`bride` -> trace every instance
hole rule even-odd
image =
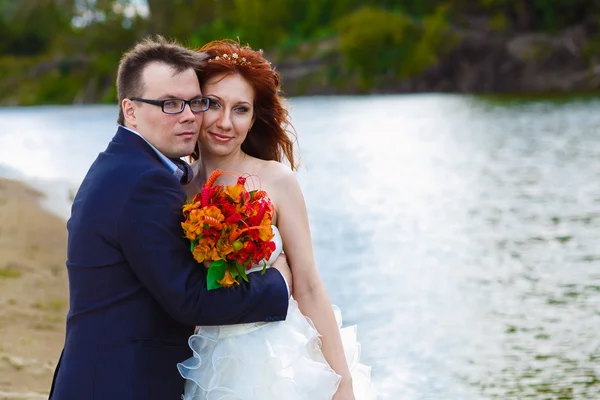
[[[204,114],[196,153],[192,154],[195,179],[185,188],[189,198],[199,191],[211,173],[216,169],[254,176],[259,188],[267,192],[275,208],[273,219],[276,248],[272,260],[283,250],[293,273],[293,290],[286,321],[215,327],[198,327],[188,342],[195,356],[178,364],[179,371],[186,380],[184,399],[239,399],[248,400],[289,399],[322,400],[374,399],[375,395],[370,380],[370,368],[359,363],[360,345],[356,341],[355,327],[341,329],[340,312],[332,306],[315,264],[305,203],[293,171],[295,165],[288,114],[282,103],[279,76],[261,52],[231,41],[212,41],[202,48],[210,57],[200,77],[202,92],[210,101],[210,107]],[[225,178],[219,178],[218,184],[234,184]],[[283,164],[286,159],[290,167]]]

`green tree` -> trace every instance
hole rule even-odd
[[[452,36],[449,32],[446,19],[446,8],[439,8],[437,12],[431,16],[424,18],[422,23],[402,13],[388,11],[373,7],[365,7],[339,20],[337,25],[340,37],[340,47],[344,60],[346,68],[357,75],[361,87],[365,90],[369,89],[382,77],[406,78],[420,73],[426,68],[436,63],[441,53],[450,49],[453,43]]]
[[[0,49],[4,54],[21,55],[35,55],[43,53],[50,48],[55,37],[69,33],[71,28],[70,21],[72,14],[72,2],[64,0],[34,0],[27,2],[16,2],[12,3],[7,1],[0,3],[1,17],[1,29],[3,33],[3,39]]]

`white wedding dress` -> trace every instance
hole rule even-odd
[[[193,352],[192,357],[177,365],[180,373],[185,379],[184,400],[330,400],[339,385],[340,378],[327,363],[321,350],[321,341],[318,333],[311,321],[300,312],[297,302],[290,298],[286,320],[277,322],[265,322],[224,326],[197,327],[188,343]],[[359,363],[361,347],[357,341],[356,325],[340,329],[346,357],[352,373],[354,390],[356,400],[369,400],[377,398],[371,383],[370,367]],[[273,261],[282,251],[282,242],[279,232],[274,225],[276,249],[269,262]],[[337,323],[341,328],[341,312],[334,306]],[[251,271],[260,271],[263,267],[255,266]]]

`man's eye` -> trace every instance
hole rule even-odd
[[[164,102],[164,107],[172,108],[176,108],[178,104],[176,100],[167,100],[165,101]]]

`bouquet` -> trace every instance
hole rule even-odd
[[[181,225],[185,233],[186,238],[190,240],[190,248],[196,261],[200,263],[210,262],[207,275],[207,290],[223,287],[229,287],[239,284],[238,278],[248,281],[246,272],[251,266],[264,262],[262,274],[266,269],[266,263],[275,249],[275,244],[272,240],[274,236],[271,225],[273,214],[273,204],[264,190],[248,190],[246,186],[247,176],[237,176],[237,184],[229,186],[214,185],[215,181],[226,172],[217,169],[211,175],[201,191],[196,194],[191,201],[183,206],[184,221]]]

